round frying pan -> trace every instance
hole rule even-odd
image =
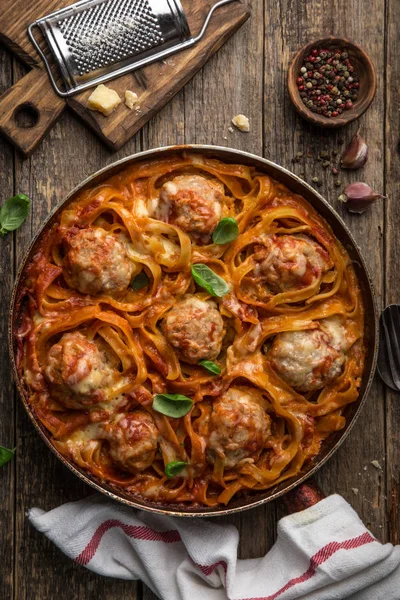
[[[207,145],[188,145],[153,149],[130,156],[104,168],[89,177],[68,194],[49,216],[34,238],[21,264],[14,286],[11,302],[9,318],[9,345],[13,372],[22,401],[34,425],[42,438],[59,460],[81,479],[101,493],[132,507],[147,510],[151,512],[177,516],[201,517],[218,516],[239,512],[271,501],[287,493],[315,473],[333,454],[348,435],[361,411],[371,385],[376,365],[378,344],[378,318],[373,288],[364,259],[351,234],[340,217],[319,193],[291,172],[270,161],[239,150]],[[292,191],[301,195],[311,204],[330,225],[334,233],[349,253],[359,280],[365,308],[365,342],[366,349],[365,368],[361,383],[358,401],[347,407],[345,428],[329,437],[322,445],[320,454],[304,466],[300,474],[267,490],[252,492],[233,499],[227,507],[187,507],[183,505],[157,503],[134,496],[121,489],[103,482],[79,468],[58,452],[52,444],[50,434],[40,422],[32,411],[28,401],[28,395],[17,369],[14,330],[18,323],[16,303],[25,267],[31,260],[37,243],[45,230],[57,217],[60,211],[84,189],[97,185],[123,169],[143,160],[167,158],[171,155],[184,151],[197,153],[229,163],[243,164],[252,166],[284,184]]]

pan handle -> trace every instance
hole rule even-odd
[[[289,514],[302,511],[316,504],[321,500],[325,498],[325,495],[315,482],[311,479],[288,492],[282,499]]]

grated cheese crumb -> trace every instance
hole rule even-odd
[[[136,93],[129,90],[125,90],[125,103],[127,107],[131,110],[134,108],[135,104],[137,104],[138,100],[138,96]]]
[[[228,129],[229,132],[231,133],[235,132],[234,131],[233,127],[229,126]]]
[[[382,468],[380,464],[377,460],[373,460],[372,462],[371,460],[371,463],[376,469],[381,470],[382,470]]]
[[[250,129],[249,120],[246,116],[242,114],[237,114],[232,120],[233,125],[235,125],[240,131],[245,132],[249,132]]]
[[[357,495],[359,492],[358,488],[352,488],[353,493]]]

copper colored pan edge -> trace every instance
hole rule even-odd
[[[13,289],[10,306],[8,331],[9,335],[9,349],[13,374],[22,401],[29,416],[38,432],[46,444],[63,464],[88,485],[112,499],[134,508],[172,516],[199,517],[221,516],[235,513],[255,507],[278,498],[294,488],[311,476],[328,460],[343,442],[349,433],[359,415],[366,400],[374,375],[377,360],[378,342],[378,317],[376,297],[371,279],[361,252],[344,222],[323,197],[310,186],[288,170],[270,161],[243,151],[222,147],[207,145],[183,145],[148,150],[120,160],[96,172],[72,190],[50,214],[33,239],[20,265]],[[186,508],[182,505],[164,505],[136,498],[101,481],[75,466],[57,451],[50,441],[50,434],[33,414],[17,371],[15,357],[14,326],[17,322],[16,305],[17,293],[25,266],[30,261],[36,242],[49,223],[82,188],[99,183],[124,168],[141,160],[165,157],[184,150],[209,156],[227,162],[252,165],[286,185],[291,190],[300,194],[314,206],[319,213],[329,224],[337,237],[345,247],[354,263],[355,268],[362,291],[366,317],[365,321],[366,353],[365,368],[360,388],[360,395],[358,401],[350,406],[345,428],[332,436],[322,447],[322,451],[300,476],[284,482],[273,488],[233,499],[228,507],[214,508]]]

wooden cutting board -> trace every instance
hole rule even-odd
[[[133,136],[155,113],[161,109],[249,17],[249,9],[238,0],[217,10],[213,15],[206,33],[202,40],[191,48],[139,70],[111,81],[106,84],[117,91],[123,100],[126,89],[134,91],[139,95],[138,109],[130,110],[122,102],[108,118],[87,108],[87,100],[92,90],[87,90],[66,101],[55,94],[48,79],[47,74],[27,35],[27,26],[37,19],[51,12],[72,4],[72,0],[1,0],[0,40],[28,65],[34,65],[33,69],[0,97],[0,132],[19,148],[25,155],[29,155],[52,126],[67,104],[98,134],[111,149],[117,150]],[[217,0],[181,0],[192,35],[196,35],[200,30],[207,13]],[[26,127],[19,117],[20,111],[28,111],[31,116],[30,126]]]

